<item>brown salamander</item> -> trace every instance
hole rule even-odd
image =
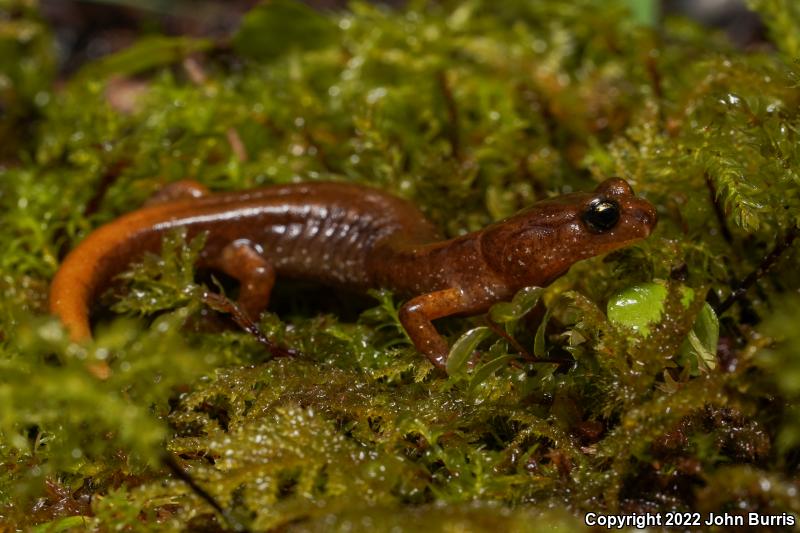
[[[408,299],[400,308],[400,320],[418,350],[440,369],[445,367],[449,347],[431,321],[450,315],[482,314],[494,303],[508,299],[524,286],[545,286],[566,272],[574,262],[628,245],[648,236],[658,220],[653,205],[635,195],[626,181],[612,177],[590,192],[574,193],[538,202],[513,216],[475,232],[443,241],[434,227],[412,203],[373,188],[343,183],[306,183],[276,186],[239,192],[212,194],[195,182],[179,182],[169,186],[144,207],[96,229],[66,257],[51,285],[50,310],[63,321],[75,341],[90,337],[89,308],[94,298],[123,270],[146,251],[159,251],[164,232],[178,226],[187,228],[188,238],[205,231],[208,236],[198,266],[220,270],[240,282],[239,305],[253,318],[267,306],[276,275],[304,279],[360,291],[373,287],[387,288]]]

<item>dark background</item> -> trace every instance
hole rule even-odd
[[[143,33],[221,37],[228,35],[238,26],[242,15],[261,1],[259,0],[40,0],[42,12],[55,33],[58,46],[59,69],[62,75],[68,75],[84,63],[125,47]],[[734,43],[742,47],[760,44],[765,40],[763,27],[757,16],[746,9],[743,0],[660,0],[661,15],[682,14],[709,26],[719,28],[726,32]],[[338,10],[346,7],[348,0],[304,0],[308,4],[320,10]],[[403,0],[383,0],[382,5],[403,5]]]

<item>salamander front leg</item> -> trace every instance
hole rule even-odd
[[[438,332],[432,323],[433,320],[458,313],[468,311],[470,307],[466,301],[463,292],[459,289],[452,288],[421,295],[413,298],[404,304],[399,311],[399,317],[402,324],[418,351],[422,352],[438,369],[445,370],[449,349],[447,342]]]
[[[237,240],[227,245],[216,259],[211,263],[212,267],[220,270],[236,279],[240,284],[239,296],[237,302],[244,312],[253,320],[257,319],[261,312],[267,307],[276,276],[274,265],[258,252],[248,240]]]

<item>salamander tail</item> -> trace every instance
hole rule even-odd
[[[153,208],[135,211],[94,231],[67,255],[51,283],[49,298],[50,312],[59,318],[69,330],[70,338],[74,341],[81,341],[91,338],[90,317],[91,303],[129,263],[146,250],[151,250],[160,243],[158,232],[151,229],[153,222],[164,217]]]

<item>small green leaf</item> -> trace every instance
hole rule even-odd
[[[716,354],[719,335],[719,320],[716,314],[707,302],[701,310],[696,319],[692,330],[683,344],[681,348],[681,354],[690,357],[697,362],[697,367],[712,369],[716,368]]]
[[[643,26],[655,27],[658,21],[659,11],[659,2],[656,0],[627,0],[626,4],[627,4],[633,19],[639,24]]]
[[[44,523],[32,528],[32,533],[58,533],[64,531],[71,530],[75,528],[82,529],[91,529],[87,526],[93,522],[93,518],[88,516],[82,516],[71,516]]]
[[[651,333],[649,327],[661,319],[667,295],[666,285],[658,282],[633,285],[619,292],[609,300],[607,310],[609,320],[613,323],[629,327],[645,338]],[[699,368],[714,368],[716,364],[716,350],[719,334],[719,320],[711,307],[706,303],[698,315],[691,331],[681,347],[680,353],[683,358],[692,361],[691,366],[694,372]],[[681,286],[681,304],[688,309],[694,299],[694,290],[689,287]]]
[[[545,348],[545,334],[546,326],[549,320],[551,313],[551,308],[548,308],[539,326],[538,326],[534,341],[534,354],[538,357],[543,357],[546,351]]]
[[[504,324],[521,319],[526,314],[532,310],[538,302],[544,289],[540,287],[525,287],[517,292],[514,296],[511,302],[501,302],[492,306],[489,311],[489,316],[492,321],[499,324]]]
[[[91,63],[81,69],[73,79],[73,84],[85,83],[89,79],[106,79],[112,76],[133,75],[154,68],[171,64],[194,53],[206,50],[212,47],[212,42],[208,40],[184,37],[168,37],[157,36],[144,38],[128,48]]]
[[[690,287],[684,286],[680,286],[681,296],[681,303],[687,310],[691,304],[694,300],[694,290]]]
[[[515,359],[515,355],[502,355],[488,362],[477,369],[469,383],[468,389],[468,393],[472,393],[478,386],[498,370],[506,366],[511,361]]]
[[[663,384],[656,385],[658,389],[668,393],[672,394],[678,391],[680,387],[680,383],[676,382],[668,370],[665,369],[663,372],[663,376],[664,380]]]
[[[499,302],[491,307],[489,313],[489,318],[494,322],[501,324],[506,323],[514,319],[514,305],[510,302]]]
[[[610,299],[607,306],[607,317],[613,323],[631,328],[642,336],[647,337],[650,332],[649,326],[656,323],[661,319],[667,294],[667,290],[665,284],[653,282],[634,285],[619,292]]]
[[[273,0],[255,8],[245,16],[241,27],[234,37],[233,42],[234,50],[243,56],[262,61],[271,61],[280,57],[292,50],[312,50],[322,48],[334,42],[338,31],[332,21],[302,3],[292,0]]]
[[[791,58],[800,57],[800,36],[797,31],[800,20],[800,7],[795,0],[748,0],[747,4],[751,9],[756,10],[767,27],[771,38],[770,42],[776,46],[779,51]]]
[[[478,344],[485,339],[491,334],[491,330],[487,327],[481,326],[469,330],[456,340],[451,349],[447,360],[446,367],[448,375],[453,376],[459,375],[464,373],[468,361]]]
[[[457,31],[465,28],[472,18],[478,6],[476,1],[469,1],[463,3],[453,10],[453,11],[447,19],[447,25],[452,29]]]

